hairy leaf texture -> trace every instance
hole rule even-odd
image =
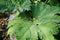
[[[8,26],[10,27],[11,25],[11,27],[8,32],[11,36],[14,32],[18,40],[38,40],[38,35],[39,33],[39,38],[40,36],[41,40],[56,40],[53,35],[56,35],[57,34],[59,30],[58,31],[58,27],[55,26],[57,26],[55,22],[60,21],[59,17],[60,18],[60,17],[56,16],[58,15],[55,14],[59,12],[59,8],[58,7],[46,5],[45,3],[39,2],[37,4],[33,4],[31,9],[33,10],[31,10],[32,12],[33,19],[34,18],[36,19],[32,22],[31,20],[28,20],[28,18],[24,16],[23,18],[20,16],[16,17],[15,19],[8,23],[10,24]],[[23,16],[23,15],[22,14],[22,16]]]

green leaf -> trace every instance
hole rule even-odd
[[[12,35],[13,33],[15,33],[17,40],[38,40],[38,33],[39,33],[39,36],[42,40],[56,40],[53,35],[56,35],[58,33],[59,30],[58,30],[58,27],[56,27],[57,25],[54,22],[56,22],[56,21],[60,20],[58,16],[54,15],[59,12],[59,8],[54,6],[50,6],[45,4],[45,3],[39,2],[37,4],[34,4],[31,9],[32,9],[32,14],[35,19],[33,22],[31,20],[28,20],[28,18],[27,17],[24,17],[23,18],[21,16],[16,17],[15,19],[10,22],[10,21],[8,26],[11,26],[11,28],[9,29],[8,34]],[[55,21],[55,20],[57,20]],[[25,15],[25,14],[24,14]],[[23,15],[22,16],[23,16]]]
[[[12,2],[12,4],[14,4],[16,9],[17,9],[21,12],[23,12],[25,10],[30,10],[31,3],[30,0],[11,0]]]
[[[40,27],[40,38],[43,40],[55,40],[53,36],[53,34],[57,34],[58,32],[58,28],[56,27],[57,25],[53,23],[59,21],[60,21],[60,16],[56,16],[55,14],[59,12],[59,7],[51,6],[47,5],[43,3],[38,3],[32,6],[32,14],[34,18],[37,18],[35,19],[39,21],[38,22],[40,25],[39,29]],[[51,24],[51,22],[52,22],[52,23]],[[41,27],[41,25],[42,25],[42,26]]]
[[[20,17],[15,18],[14,21],[12,21],[12,24],[11,24],[11,22],[8,24],[11,25],[14,24],[9,30],[9,33],[11,36],[13,33],[16,32],[16,36],[18,40],[26,40],[26,39],[36,40],[37,37],[37,31],[35,30],[34,25],[32,25],[33,23],[31,21],[25,20],[20,18]],[[34,32],[32,30],[34,30]],[[15,23],[17,23],[15,24]],[[16,22],[17,21],[17,22]],[[32,25],[32,26],[31,25]],[[13,28],[14,28],[14,29]],[[27,36],[28,35],[28,36]],[[35,36],[35,37],[34,37]]]
[[[32,9],[31,7],[33,17],[41,21],[42,21],[46,20],[44,21],[48,20],[46,21],[51,20],[51,22],[54,17],[56,13],[57,14],[59,11],[60,13],[59,7],[58,7],[47,5],[44,3],[38,3],[34,5],[33,4]],[[54,21],[54,20],[53,19],[53,21]]]
[[[4,12],[7,7],[6,6],[6,1],[4,0],[0,0],[0,12]]]
[[[20,11],[23,10],[21,11],[26,10],[30,10],[31,3],[30,0],[20,0],[19,3],[20,1],[20,5],[19,9]]]
[[[18,10],[21,12],[23,12],[23,10],[30,10],[30,5],[31,7],[30,3],[31,4],[30,0],[0,0],[0,11],[3,12],[7,10],[5,9],[8,9],[12,12],[14,12]]]

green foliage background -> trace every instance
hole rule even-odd
[[[58,33],[60,31],[58,30],[60,28],[60,24],[57,24],[57,22],[59,22],[60,21],[60,16],[56,15],[57,13],[60,13],[60,6],[58,5],[59,4],[58,1],[56,2],[55,0],[50,0],[50,1],[49,0],[47,1],[45,0],[42,2],[42,0],[0,0],[0,4],[1,6],[0,6],[0,12],[4,12],[5,10],[9,9],[13,14],[15,11],[18,11],[17,14],[20,14],[16,16],[13,20],[9,22],[8,27],[12,27],[8,30],[8,34],[10,34],[11,37],[13,33],[15,33],[17,40],[38,40],[38,35],[41,40],[58,40],[58,39],[55,38],[53,35],[57,35]],[[57,4],[54,4],[54,3],[57,3]],[[6,6],[4,7],[4,6]],[[49,1],[49,2],[48,1]],[[31,17],[32,16],[32,17]],[[58,26],[57,26],[58,25]],[[59,40],[60,40],[60,39]]]

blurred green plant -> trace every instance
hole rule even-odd
[[[13,20],[9,22],[8,27],[12,27],[8,30],[8,35],[9,33],[11,37],[13,33],[14,34],[16,35],[17,40],[38,40],[38,35],[40,39],[43,40],[57,40],[56,37],[55,39],[53,35],[57,35],[59,31],[58,28],[60,28],[56,26],[58,25],[55,23],[60,21],[60,16],[59,16],[55,14],[60,13],[60,7],[55,5],[56,6],[52,5],[54,3],[48,4],[50,5],[46,4],[46,2],[47,1],[43,2],[40,0],[0,0],[0,6],[1,4],[0,9],[1,9],[0,12],[3,12],[8,9],[12,12],[15,13],[13,12],[18,11],[17,14],[18,12],[18,16],[16,16]],[[52,0],[52,2],[53,2],[53,1]]]
[[[10,10],[8,11],[14,12],[18,10],[19,12],[23,12],[25,10],[30,10],[30,2],[31,4],[30,0],[0,0],[0,12],[5,12],[3,11]]]
[[[60,10],[59,7],[56,7],[56,6],[51,6],[44,3],[40,1],[40,2],[34,3],[32,4],[32,6],[31,6],[31,14],[30,14],[31,16],[28,17],[29,14],[29,12],[24,12],[19,14],[20,15],[15,18],[14,20],[13,20],[9,24],[10,27],[12,25],[12,27],[9,29],[9,33],[11,35],[14,33],[16,34],[17,40],[38,40],[38,33],[41,40],[56,40],[53,35],[57,35],[58,32],[59,32],[58,27],[56,27],[58,25],[55,22],[57,22],[60,21],[60,16],[56,15],[57,13],[60,12]],[[30,17],[33,16],[33,18]],[[32,19],[30,20],[30,19]],[[28,14],[28,15],[27,15]],[[30,18],[30,19],[29,18]]]

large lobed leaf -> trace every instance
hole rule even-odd
[[[10,21],[8,26],[12,26],[9,30],[8,32],[11,36],[14,32],[16,34],[17,40],[38,40],[38,35],[39,33],[39,37],[43,40],[56,40],[53,35],[56,35],[58,32],[58,27],[56,27],[57,25],[53,22],[60,21],[59,17],[60,19],[60,17],[56,16],[55,14],[59,12],[59,8],[58,7],[46,5],[45,3],[39,2],[38,3],[33,5],[31,9],[32,9],[32,14],[35,19],[34,22],[28,20],[28,18],[24,17],[23,19],[21,16],[17,17],[13,20],[11,22]],[[23,16],[23,15],[22,14],[22,16]]]

